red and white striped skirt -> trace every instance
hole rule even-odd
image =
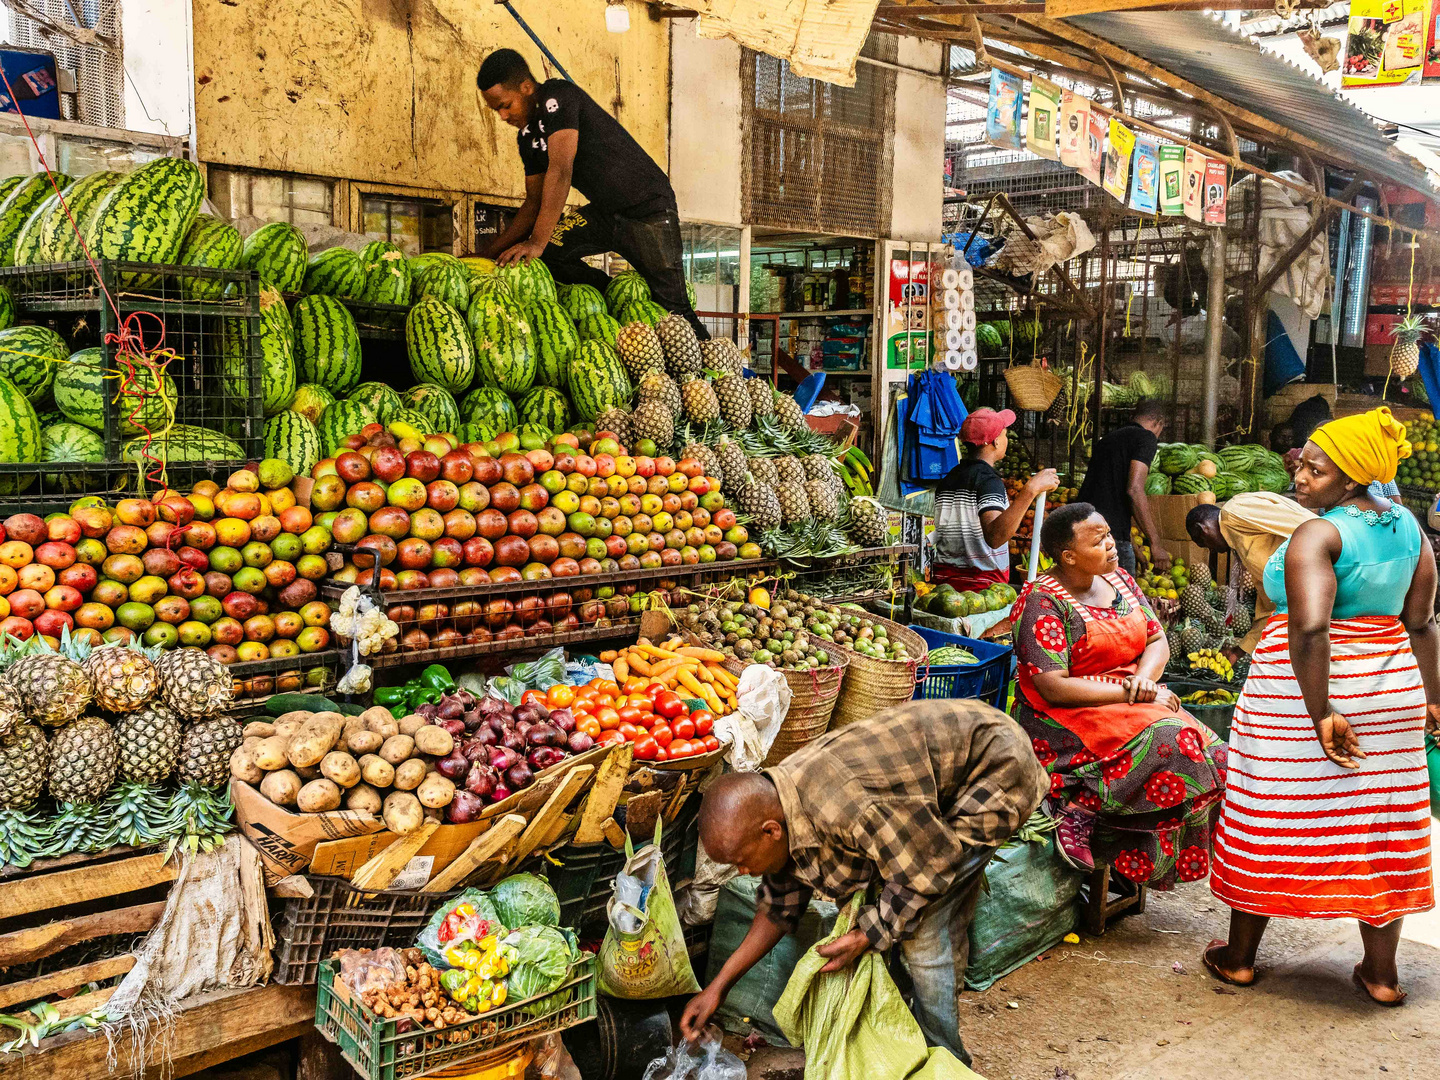
[[[1424,748],[1425,696],[1417,664],[1402,624],[1391,616],[1334,620],[1331,629],[1331,706],[1351,722],[1365,756],[1355,771],[1330,763],[1321,750],[1291,664],[1287,620],[1278,614],[1268,622],[1237,705],[1229,740],[1228,775],[1214,851],[1211,891],[1230,907],[1259,915],[1304,918],[1356,918],[1375,927],[1434,906],[1431,868],[1428,775]]]

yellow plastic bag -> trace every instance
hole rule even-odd
[[[945,1049],[928,1047],[919,1026],[886,969],[883,955],[872,950],[863,954],[849,970],[820,974],[827,961],[812,948],[803,955],[773,1012],[778,1025],[791,1044],[806,1051],[806,1080],[981,1080],[977,1075]],[[839,916],[832,933],[821,945],[839,938],[850,929],[863,897],[858,894]]]
[[[600,950],[599,989],[607,996],[635,1000],[699,993],[700,987],[694,975],[661,850],[662,820],[657,819],[652,845],[635,854],[628,832],[626,836],[627,861],[615,881],[616,892],[607,905],[608,928]]]

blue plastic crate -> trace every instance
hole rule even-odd
[[[954,645],[969,649],[980,661],[974,665],[941,665],[929,667],[927,676],[916,688],[913,699],[976,698],[1004,711],[1013,663],[1013,648],[939,631],[912,624],[909,629],[920,635],[930,648],[946,645]]]

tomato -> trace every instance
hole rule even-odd
[[[686,757],[692,754],[691,744],[687,741],[676,739],[670,745],[667,749],[671,759],[676,759]]]
[[[620,693],[620,689],[617,683],[613,680],[592,680],[601,691],[612,696],[616,695]]]
[[[707,753],[719,750],[720,744],[718,737],[711,735],[706,735],[703,740],[704,749]]]
[[[640,695],[632,695],[629,699],[630,705],[643,713],[654,713],[654,704],[651,699],[642,694]]]
[[[638,676],[633,676],[626,679],[623,685],[623,689],[626,694],[642,693],[647,681],[643,678]]]
[[[598,721],[593,717],[587,714],[581,718],[577,717],[576,722],[576,730],[580,731],[594,739],[598,739],[602,732],[602,729]]]
[[[618,714],[614,709],[607,707],[602,707],[596,711],[595,716],[603,730],[609,731],[618,728],[621,722]]]
[[[714,717],[711,712],[704,710],[698,710],[691,714],[690,718],[694,725],[696,734],[703,737],[709,735],[714,725]]]
[[[536,703],[535,704],[545,705],[545,695],[537,690],[531,689],[526,691],[522,694],[521,703],[524,704]]]
[[[597,745],[602,746],[612,746],[625,742],[624,737],[617,731],[612,730],[603,732],[597,740]]]
[[[618,729],[627,741],[636,741],[639,736],[643,734],[643,730],[634,725],[626,722],[620,722]]]
[[[654,760],[659,761],[664,761],[669,760],[669,755],[665,747],[657,745]]]
[[[696,724],[687,716],[678,719],[671,725],[676,739],[679,740],[691,740],[696,734]]]
[[[550,688],[545,695],[547,707],[552,710],[569,707],[574,703],[576,696],[574,688],[564,684],[559,684]]]
[[[672,742],[674,736],[671,728],[663,722],[655,724],[650,730],[649,734],[656,742],[660,747],[669,747]]]
[[[656,712],[667,719],[673,719],[685,713],[686,709],[683,701],[678,695],[671,691],[666,690],[656,696],[655,703]]]
[[[624,705],[617,710],[622,723],[637,724],[641,723],[641,715],[640,711],[632,706]]]
[[[659,694],[666,692],[666,688],[661,682],[651,681],[645,687],[644,692],[653,702],[657,698]]]
[[[635,740],[633,757],[638,760],[655,760],[659,749],[654,740],[646,735]]]

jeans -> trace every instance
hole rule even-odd
[[[690,322],[700,340],[706,340],[711,336],[692,309],[686,291],[682,256],[683,248],[676,208],[670,207],[638,219],[600,212],[589,205],[565,211],[541,257],[557,282],[569,284],[589,284],[604,292],[611,278],[604,272],[583,262],[584,257],[615,251],[647,280],[653,300],[669,312],[682,315]]]
[[[958,995],[963,989],[969,951],[968,927],[974,916],[984,878],[984,868],[997,849],[993,847],[975,848],[966,855],[956,879],[949,892],[925,909],[915,935],[900,944],[905,969],[913,988],[913,1011],[928,1043],[948,1049],[955,1057],[968,1066],[971,1059],[963,1044],[958,1028]]]
[[[1116,549],[1120,567],[1134,578],[1137,568],[1137,560],[1133,543],[1129,540],[1116,540]]]

